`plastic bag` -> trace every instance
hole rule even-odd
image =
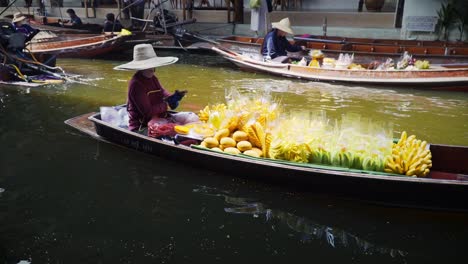
[[[171,114],[172,120],[176,123],[182,125],[189,124],[187,123],[199,122],[200,120],[198,115],[192,112],[179,112],[177,113]]]
[[[102,106],[104,107],[100,107],[101,120],[105,122],[109,123],[114,126],[124,127],[128,127],[129,118],[128,115],[126,108],[122,107],[110,107]]]
[[[350,55],[346,53],[345,54],[341,53],[340,54],[338,60],[336,61],[335,68],[340,69],[347,69],[349,65],[353,62],[354,58],[354,54]]]
[[[174,137],[176,133],[174,129],[174,128],[176,124],[174,123],[170,123],[170,121],[164,118],[159,118],[155,117],[150,120],[147,125],[148,127],[148,136],[158,138],[167,136],[170,137]]]

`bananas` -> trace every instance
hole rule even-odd
[[[309,159],[310,150],[308,144],[304,143],[300,143],[292,141],[284,141],[279,139],[275,139],[271,144],[269,152],[269,156],[274,159],[278,159],[292,161],[302,163],[308,163]]]
[[[202,124],[210,128],[202,133],[204,140],[201,145],[216,150],[237,154],[236,150],[246,155],[284,160],[296,162],[330,165],[359,170],[378,171],[421,177],[427,176],[432,166],[431,155],[427,142],[418,140],[414,134],[409,136],[406,132],[402,133],[398,143],[393,143],[393,132],[391,127],[384,124],[370,122],[366,119],[356,115],[344,115],[340,121],[331,122],[323,113],[308,113],[304,112],[282,113],[279,104],[273,102],[268,98],[252,99],[235,94],[231,94],[227,104],[219,104],[206,106],[199,114]],[[190,132],[197,131],[191,128]]]
[[[207,122],[212,114],[213,113],[217,112],[220,113],[224,113],[224,112],[226,109],[226,105],[224,104],[217,104],[210,107],[211,106],[205,106],[205,108],[199,111],[199,114],[198,114],[200,121]]]
[[[392,154],[387,156],[385,162],[384,171],[390,173],[395,173],[415,177],[426,177],[429,173],[432,166],[432,155],[428,147],[427,142],[416,139],[416,136],[412,135],[408,137],[406,131],[403,131],[399,140],[398,143],[394,143],[392,149]]]

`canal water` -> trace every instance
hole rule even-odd
[[[335,198],[211,171],[194,167],[94,140],[65,125],[65,119],[96,110],[100,107],[125,103],[127,82],[133,73],[111,70],[115,66],[132,58],[126,54],[114,59],[98,60],[63,59],[57,62],[66,72],[82,75],[80,82],[34,88],[0,86],[0,220],[0,263],[17,263],[21,261],[35,263],[339,263],[467,263],[465,251],[468,244],[468,214],[403,208],[393,208]],[[261,74],[242,72],[229,63],[213,55],[157,52],[161,56],[171,55],[181,57],[177,64],[157,69],[157,75],[168,90],[185,89],[189,91],[179,110],[197,111],[206,105],[224,102],[227,91],[235,87],[240,93],[261,94],[268,90],[289,111],[322,111],[332,120],[350,111],[376,121],[392,124],[396,136],[403,130],[429,142],[447,144],[468,145],[468,94],[391,88],[381,89],[288,80]]]

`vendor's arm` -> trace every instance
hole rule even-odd
[[[154,78],[158,92],[154,92],[154,94],[150,95],[150,99],[152,104],[152,116],[158,116],[166,112],[168,108],[168,106],[165,100],[165,99],[173,94],[170,93],[163,87],[162,86],[157,78]]]
[[[264,39],[265,43],[262,47],[262,55],[270,59],[272,59],[278,56],[274,43],[273,38],[274,33],[273,32],[269,32]]]
[[[302,46],[291,44],[288,40],[286,43],[286,50],[290,52],[297,52],[303,50],[303,47]]]

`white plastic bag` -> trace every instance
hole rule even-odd
[[[101,120],[105,122],[109,123],[114,126],[124,127],[128,127],[129,118],[128,115],[126,108],[122,107],[123,108],[110,107],[102,106],[104,107],[100,107]]]
[[[196,122],[200,121],[198,115],[192,112],[180,112],[172,114],[171,113],[172,120],[176,123],[183,125],[190,123]]]

